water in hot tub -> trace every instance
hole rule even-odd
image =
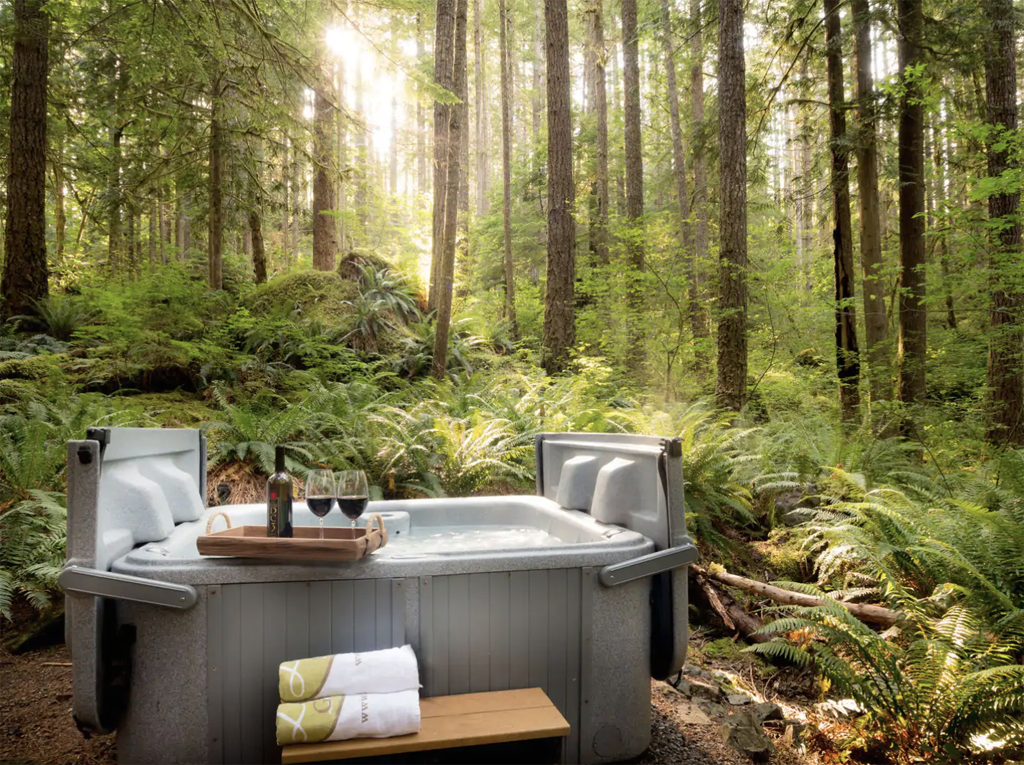
[[[482,527],[459,526],[415,527],[410,534],[398,536],[391,535],[386,546],[380,549],[377,554],[386,555],[444,553],[533,548],[557,545],[562,543],[559,538],[537,528],[487,525]]]

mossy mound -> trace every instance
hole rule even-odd
[[[58,384],[64,381],[65,377],[63,365],[69,361],[69,356],[65,354],[41,354],[24,358],[10,359],[0,362],[0,379],[25,380],[48,385]]]
[[[331,324],[339,324],[339,318],[351,312],[351,307],[345,303],[354,299],[358,293],[358,287],[353,281],[344,279],[339,273],[309,270],[296,272],[277,277],[257,289],[252,300],[251,311],[258,316],[286,312],[296,316],[315,319]]]
[[[388,260],[381,256],[365,250],[353,250],[339,259],[337,271],[342,278],[355,283],[360,279],[362,267],[369,266],[378,271],[393,270],[393,266]]]

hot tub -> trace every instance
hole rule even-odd
[[[84,732],[117,730],[119,762],[255,763],[280,761],[274,737],[278,663],[295,658],[412,644],[420,661],[423,697],[541,686],[572,726],[561,755],[564,762],[604,762],[632,757],[644,751],[650,738],[650,676],[665,678],[684,664],[687,633],[686,567],[697,555],[685,532],[678,442],[650,437],[547,434],[537,437],[538,496],[372,502],[366,513],[382,513],[389,532],[389,544],[361,562],[299,564],[199,556],[195,543],[213,514],[224,511],[235,525],[265,523],[263,504],[205,508],[205,443],[199,430],[100,429],[69,445],[69,557],[60,581],[68,596],[68,641],[73,656],[75,718]],[[295,505],[294,524],[315,526],[318,521],[301,502]],[[327,524],[349,523],[335,512]]]

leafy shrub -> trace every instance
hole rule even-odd
[[[993,633],[991,625],[967,604],[956,604],[937,617],[927,616],[930,604],[921,600],[905,610],[906,619],[898,635],[888,638],[872,630],[839,605],[830,603],[814,608],[785,607],[793,616],[779,619],[764,627],[764,633],[778,634],[798,632],[817,638],[809,648],[799,648],[785,642],[775,641],[752,646],[749,650],[764,655],[782,657],[801,666],[811,664],[829,680],[833,689],[855,700],[861,713],[859,723],[876,747],[887,749],[897,762],[919,762],[921,755],[948,763],[970,759],[972,736],[982,736],[1001,741],[1010,748],[1024,744],[1024,667],[1015,660],[1023,646],[1021,619]],[[814,594],[822,594],[813,588],[803,588]]]
[[[0,514],[0,539],[4,540],[0,548],[0,614],[8,620],[12,620],[12,607],[15,597],[21,596],[32,606],[41,612],[49,606],[57,589],[57,578],[64,563],[67,515],[62,494],[31,489],[27,497]]]
[[[295,272],[274,278],[257,288],[252,296],[251,309],[254,315],[265,316],[284,313],[297,318],[316,318],[328,324],[338,325],[351,310],[344,302],[354,299],[359,291],[357,285],[344,279],[336,273],[309,270]]]
[[[46,334],[63,341],[70,340],[77,331],[93,322],[98,312],[81,297],[58,294],[54,294],[35,303],[36,315]]]

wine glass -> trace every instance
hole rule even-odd
[[[351,520],[351,527],[354,531],[356,527],[356,521],[363,513],[368,503],[368,491],[365,473],[360,470],[345,470],[340,475],[337,494],[339,506],[343,514]]]
[[[306,503],[311,512],[319,518],[320,529],[319,538],[324,539],[323,525],[325,516],[329,513],[337,495],[335,481],[331,470],[314,470],[309,473],[306,485]]]

